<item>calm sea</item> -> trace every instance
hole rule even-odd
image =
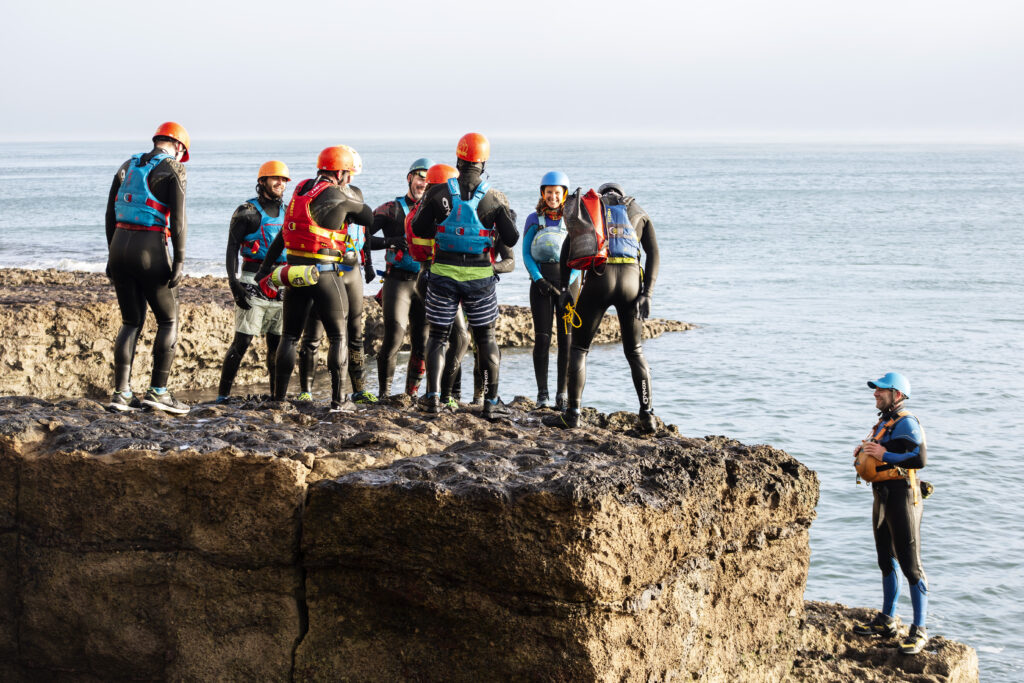
[[[864,382],[894,369],[913,381],[912,407],[927,430],[930,458],[925,477],[937,486],[923,521],[923,559],[931,591],[928,630],[977,647],[984,681],[1015,681],[1024,677],[1019,631],[1024,625],[1024,529],[1016,496],[1024,484],[1018,447],[1024,442],[1024,187],[1024,146],[659,145],[633,141],[546,143],[494,139],[489,170],[492,183],[506,192],[522,220],[535,204],[538,180],[546,170],[561,169],[583,188],[617,180],[649,211],[663,255],[653,314],[698,323],[700,329],[647,342],[657,412],[688,435],[718,434],[784,448],[820,474],[821,498],[811,536],[812,558],[806,598],[878,607],[881,591],[870,528],[871,492],[854,483],[850,452],[874,422],[873,399]],[[114,170],[129,154],[149,148],[146,142],[0,144],[0,266],[102,270],[105,259],[103,209]],[[221,274],[227,224],[234,207],[253,195],[254,172],[265,159],[284,159],[296,179],[310,175],[318,149],[333,142],[197,142],[189,164],[187,272]],[[453,163],[454,141],[424,143],[349,139],[363,157],[365,171],[355,181],[374,206],[404,192],[405,168],[418,156]],[[636,409],[627,366],[617,345],[593,350],[584,402],[603,410]],[[502,395],[535,395],[529,351],[505,350],[502,365]],[[527,304],[527,276],[521,267],[498,285],[502,303]],[[908,621],[912,611],[905,589],[898,611]]]

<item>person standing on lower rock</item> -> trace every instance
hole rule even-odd
[[[910,381],[900,373],[890,372],[877,380],[866,382],[872,388],[879,419],[868,438],[855,448],[854,457],[859,477],[871,482],[873,493],[872,522],[878,565],[882,572],[883,604],[881,612],[870,622],[856,624],[852,630],[859,635],[895,638],[899,635],[895,613],[901,585],[899,568],[907,578],[913,607],[913,621],[908,634],[899,644],[902,654],[918,654],[927,644],[926,618],[928,595],[927,579],[920,558],[920,527],[926,486],[917,480],[917,471],[926,465],[927,453],[925,434],[917,418],[903,407],[911,392]]]
[[[133,156],[118,169],[109,192],[105,220],[108,259],[106,271],[114,286],[122,318],[122,324],[114,344],[114,390],[108,409],[126,412],[146,407],[174,414],[188,414],[189,406],[173,398],[166,388],[177,345],[178,287],[183,277],[187,223],[185,212],[186,173],[183,163],[189,160],[190,137],[184,127],[174,121],[160,124],[153,137],[153,150]],[[141,401],[131,391],[130,380],[137,342],[145,320],[148,305],[156,318],[157,330],[153,345],[153,366],[150,386]],[[168,260],[167,239],[172,245],[172,258]]]
[[[226,267],[230,289],[235,302],[235,335],[224,359],[218,391],[217,404],[226,401],[230,394],[236,374],[253,337],[257,335],[265,335],[267,346],[267,363],[271,396],[275,393],[275,358],[282,331],[283,304],[280,299],[269,300],[260,292],[255,276],[271,244],[280,232],[285,213],[283,198],[286,185],[290,181],[288,167],[281,161],[267,161],[258,170],[257,196],[240,205],[233,214],[229,227],[226,258]],[[286,262],[283,252],[274,264],[283,266]],[[239,257],[241,256],[241,275],[237,274]]]
[[[568,403],[563,413],[543,420],[546,425],[564,428],[576,427],[579,423],[582,394],[586,379],[586,357],[606,311],[611,305],[616,308],[623,346],[640,406],[637,425],[642,432],[654,432],[657,426],[653,405],[650,369],[644,356],[642,343],[643,321],[649,317],[653,290],[658,274],[660,259],[653,223],[645,210],[616,183],[606,183],[599,188],[600,198],[588,192],[600,214],[592,217],[594,229],[602,234],[599,242],[607,245],[603,270],[592,269],[585,272],[583,284],[574,308],[578,326],[572,330],[568,368]],[[561,271],[559,315],[572,300],[568,288],[572,267],[570,256],[573,239],[564,240],[560,260]],[[645,257],[644,268],[640,267],[641,249]],[[567,216],[566,220],[576,222],[575,216]]]

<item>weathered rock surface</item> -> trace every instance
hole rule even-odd
[[[4,286],[0,292],[0,395],[26,394],[44,398],[72,396],[107,397],[112,389],[113,342],[121,323],[113,287],[103,274],[52,270],[1,269]],[[193,390],[216,385],[219,381],[223,359],[234,333],[233,303],[225,279],[209,276],[200,278],[186,277],[181,285],[178,348],[171,376],[171,388]],[[501,346],[525,346],[533,344],[532,320],[528,307],[502,306],[496,334]],[[150,314],[137,348],[131,386],[147,387],[152,365],[151,347],[156,324]],[[256,339],[249,349],[236,377],[237,385],[266,381],[266,345]],[[384,330],[380,306],[368,296],[364,310],[366,352],[376,353]],[[692,329],[692,324],[655,318],[645,323],[645,338],[656,337],[666,332]],[[595,341],[600,344],[619,340],[618,322],[606,315]],[[322,353],[319,364],[326,364]]]
[[[196,408],[186,417],[110,414],[88,398],[53,403],[21,397],[0,397],[0,676],[5,680],[417,680],[663,681],[682,678],[715,681],[848,680],[874,668],[909,681],[977,680],[977,662],[971,649],[937,638],[928,654],[900,661],[838,631],[850,610],[802,603],[809,553],[807,536],[818,494],[816,475],[782,451],[716,437],[686,438],[671,426],[647,438],[636,433],[634,414],[588,415],[589,427],[564,432],[541,425],[530,401],[514,403],[513,419],[490,424],[469,411],[431,417],[409,410],[406,397],[350,413],[330,414],[322,403],[245,402]]]

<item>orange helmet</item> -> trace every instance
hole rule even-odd
[[[471,162],[484,162],[488,160],[490,152],[489,140],[484,135],[477,133],[466,133],[458,142],[456,154],[459,159]]]
[[[428,169],[426,177],[428,184],[437,184],[446,182],[449,179],[459,177],[459,172],[451,166],[443,164],[436,164]]]
[[[185,151],[181,161],[184,163],[189,160],[190,136],[184,127],[174,121],[161,123],[154,134],[154,142],[156,137],[166,137],[174,139],[184,145]]]
[[[269,177],[282,177],[290,181],[288,166],[280,161],[272,160],[264,163],[260,166],[258,173],[258,178]]]
[[[317,169],[321,170],[336,171],[345,171],[354,172],[356,169],[355,159],[347,146],[332,146],[324,149],[320,152],[317,162]]]

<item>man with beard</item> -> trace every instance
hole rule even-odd
[[[425,324],[423,302],[415,293],[415,283],[422,266],[410,255],[405,232],[405,220],[411,209],[422,197],[427,187],[427,172],[434,164],[429,158],[420,158],[412,163],[407,173],[407,193],[378,207],[374,212],[373,226],[368,231],[369,249],[386,249],[385,260],[387,264],[381,298],[384,326],[383,337],[378,357],[379,397],[390,396],[397,355],[408,330],[410,334],[411,351],[405,388],[406,394],[415,395],[424,371],[427,330]]]
[[[235,303],[235,335],[225,357],[218,392],[217,403],[227,401],[238,369],[254,335],[264,335],[267,343],[267,365],[272,396],[275,388],[275,358],[282,331],[283,304],[279,297],[269,301],[260,291],[255,276],[270,246],[280,231],[285,215],[283,196],[286,185],[290,180],[287,166],[281,161],[267,161],[258,170],[257,196],[238,206],[231,219],[227,243],[226,266],[229,284]],[[281,253],[274,265],[284,265],[285,259]],[[239,255],[242,258],[241,274],[237,276]]]

